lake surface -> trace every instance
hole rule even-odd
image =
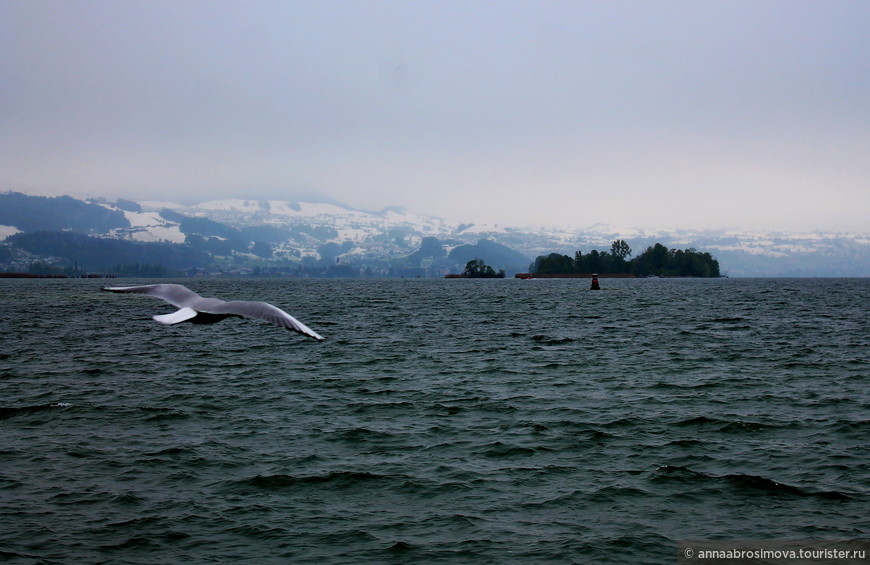
[[[233,318],[214,325],[160,325],[149,318],[174,309],[154,297],[99,292],[101,285],[132,280],[0,280],[0,558],[13,563],[536,563],[675,563],[678,539],[866,539],[870,533],[870,279],[601,280],[603,291],[589,292],[587,280],[281,280],[191,279],[181,282],[205,296],[268,301],[282,307],[328,339],[321,343],[261,322]]]

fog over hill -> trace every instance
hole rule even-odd
[[[222,199],[189,204],[164,202],[94,199],[87,201],[66,196],[50,198],[8,193],[0,195],[0,238],[5,238],[0,253],[0,269],[20,268],[24,262],[42,260],[60,264],[73,259],[46,252],[44,237],[39,248],[28,233],[73,231],[103,240],[118,240],[140,245],[148,243],[187,246],[203,255],[173,254],[173,268],[183,269],[179,257],[199,257],[195,272],[219,272],[295,274],[320,274],[326,276],[442,276],[449,272],[461,272],[464,262],[474,254],[496,268],[512,273],[526,270],[535,257],[555,252],[573,256],[576,251],[607,250],[615,239],[627,240],[635,255],[657,242],[670,248],[706,250],[719,260],[723,274],[731,276],[870,276],[870,234],[755,232],[621,228],[598,225],[582,228],[514,228],[507,226],[463,223],[394,207],[375,212],[355,209],[317,192],[308,199]],[[86,267],[101,270],[115,265],[108,256]],[[132,261],[136,252],[117,262]]]

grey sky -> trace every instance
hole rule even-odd
[[[401,206],[450,218],[516,225],[609,223],[618,226],[870,230],[870,2],[863,1],[485,1],[315,1],[301,2],[0,0],[0,188],[188,201],[219,196],[276,197],[293,190],[314,188],[357,207]]]

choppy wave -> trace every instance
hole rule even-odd
[[[69,403],[49,403],[47,404],[42,404],[22,406],[10,406],[8,407],[0,406],[0,420],[22,415],[29,414],[39,413],[56,409],[60,409],[67,408],[71,406]]]
[[[249,296],[280,304],[329,338],[320,344],[248,320],[228,320],[214,326],[160,326],[149,318],[162,307],[152,299],[101,294],[93,280],[5,280],[0,330],[7,337],[0,359],[0,558],[11,562],[502,563],[672,563],[676,539],[850,539],[870,535],[866,506],[870,473],[867,303],[870,281],[849,280],[832,296],[811,280],[607,280],[608,294],[585,293],[582,281],[419,281],[190,280],[186,284],[214,296]]]
[[[703,489],[719,492],[721,496],[751,496],[766,495],[776,497],[816,498],[841,501],[849,501],[853,497],[843,492],[807,489],[779,482],[769,478],[757,475],[737,473],[720,476],[697,471],[681,466],[665,466],[656,470],[652,478],[653,483],[678,483],[696,489]]]

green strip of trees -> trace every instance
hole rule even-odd
[[[617,240],[612,243],[610,251],[593,250],[586,254],[578,250],[573,257],[556,253],[537,257],[530,267],[530,273],[537,274],[608,273],[617,274],[631,274],[639,277],[652,276],[677,277],[721,277],[718,261],[708,252],[700,252],[693,248],[683,250],[670,249],[659,243],[649,247],[638,256],[630,259],[632,252],[628,244],[623,240]]]

